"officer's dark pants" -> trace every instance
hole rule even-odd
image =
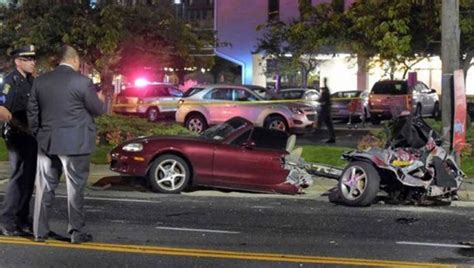
[[[331,140],[335,140],[335,135],[334,128],[330,112],[321,112],[320,115],[319,119],[320,125],[321,127],[321,123],[324,123],[326,125],[329,135],[329,139]]]
[[[6,142],[12,174],[8,185],[6,191],[3,204],[3,209],[1,215],[1,221],[4,227],[9,228],[20,227],[31,223],[29,216],[30,201],[34,187],[36,170],[37,146],[36,140],[30,136],[22,134],[15,134],[10,136]]]

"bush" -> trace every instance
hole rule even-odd
[[[108,115],[104,115],[96,119],[97,127],[97,145],[117,145],[126,140],[141,136],[162,135],[193,135],[190,131],[176,123],[155,123],[149,122],[145,119],[141,118],[112,114]]]

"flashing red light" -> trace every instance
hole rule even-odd
[[[149,82],[145,79],[143,78],[140,78],[136,79],[134,83],[135,85],[135,86],[139,87],[143,87],[147,85],[148,85]]]

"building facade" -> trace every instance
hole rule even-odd
[[[265,61],[262,60],[262,55],[254,54],[259,36],[257,26],[277,17],[282,21],[288,22],[299,16],[298,4],[297,0],[215,0],[214,15],[215,19],[214,24],[218,40],[222,42],[229,42],[230,46],[219,47],[215,49],[217,55],[242,66],[242,83],[266,86],[269,80],[264,73]],[[370,89],[375,82],[387,77],[382,68],[373,68],[367,72],[358,72],[357,59],[347,53],[337,55],[321,55],[322,63],[317,70],[319,77],[327,77],[331,91],[362,90]],[[439,57],[433,57],[420,62],[411,68],[417,72],[418,79],[441,93],[441,62]],[[313,5],[324,3],[337,3],[347,10],[356,0],[308,0]],[[474,94],[474,67],[467,73],[466,84],[467,94]],[[396,73],[395,78],[402,78],[402,73]]]

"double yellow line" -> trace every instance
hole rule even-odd
[[[374,267],[457,267],[453,265],[439,264],[433,263],[411,262],[379,260],[348,258],[328,257],[280,254],[228,251],[201,249],[178,248],[168,247],[116,244],[96,243],[72,244],[65,242],[50,240],[44,243],[34,242],[26,238],[10,237],[0,237],[0,244],[30,245],[35,246],[90,250],[126,253],[133,253],[191,257],[200,257],[243,260],[298,263],[317,264],[348,265]]]

